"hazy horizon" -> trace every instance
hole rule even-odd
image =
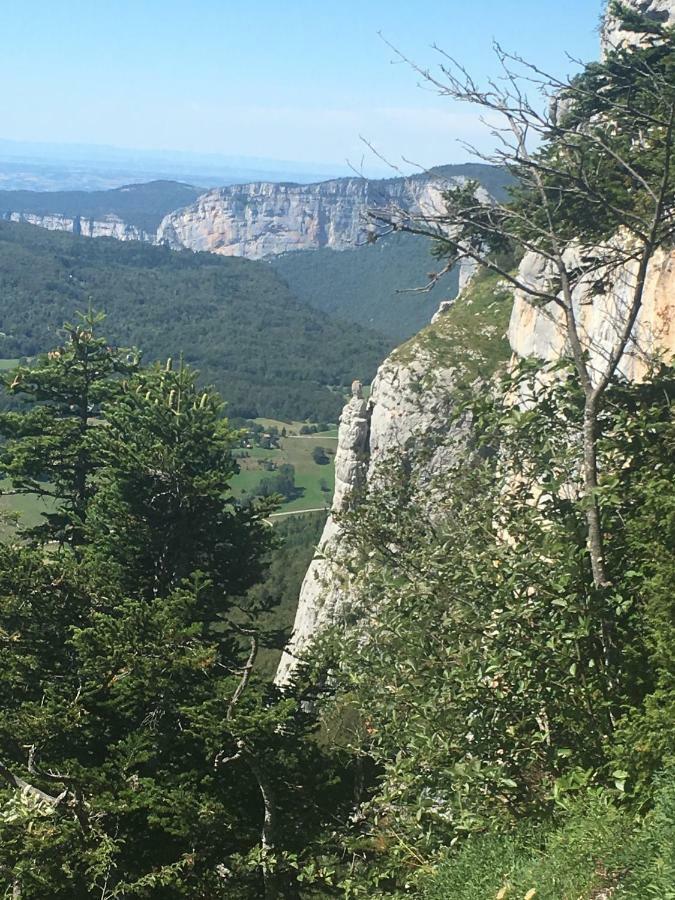
[[[496,76],[492,38],[561,76],[575,67],[567,54],[587,60],[597,56],[600,0],[570,0],[566,7],[529,0],[519,3],[517,16],[510,4],[489,0],[470,5],[444,0],[421,0],[415,7],[376,0],[368,4],[347,0],[338,6],[317,6],[306,0],[282,6],[269,0],[196,0],[188,9],[176,0],[149,0],[142,4],[122,0],[113,6],[70,0],[65,6],[42,0],[27,0],[22,4],[10,3],[3,11],[0,70],[6,89],[0,102],[0,141],[49,148],[68,148],[72,161],[82,160],[81,147],[148,159],[184,164],[250,166],[324,177],[347,174],[352,166],[378,178],[387,168],[364,144],[363,137],[398,166],[404,158],[421,167],[468,161],[459,138],[487,148],[485,132],[475,111],[456,105],[419,86],[420,76],[397,58],[382,36],[422,67],[435,67],[440,60],[433,43],[462,61],[481,80]]]

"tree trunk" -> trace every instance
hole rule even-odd
[[[264,816],[261,837],[261,845],[264,852],[271,855],[276,847],[276,805],[271,784],[259,762],[249,753],[247,761],[257,781],[262,797],[264,809]],[[276,873],[268,869],[266,863],[263,864],[264,896],[265,900],[278,900],[278,883]]]
[[[586,508],[586,517],[588,532],[588,545],[594,586],[601,588],[608,585],[605,560],[601,518],[597,496],[598,480],[597,447],[598,423],[597,424],[598,411],[596,398],[587,397],[584,408],[583,425],[583,480]]]
[[[598,485],[597,443],[598,433],[598,397],[587,396],[584,409],[583,426],[583,469],[584,499],[586,504],[587,540],[594,586],[601,594],[612,585],[607,574],[601,513],[596,492]],[[616,645],[614,617],[609,609],[603,607],[600,618],[602,656],[609,688],[614,684],[612,669],[614,650]],[[614,720],[610,710],[608,726],[613,727]]]

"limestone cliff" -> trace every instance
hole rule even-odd
[[[211,191],[198,198],[196,202],[165,217],[158,230],[158,240],[170,246],[257,259],[289,251],[325,247],[342,250],[368,239],[374,227],[368,220],[368,211],[377,208],[395,208],[431,216],[444,210],[442,194],[455,179],[430,175],[373,181],[362,178],[345,178],[308,185],[263,183],[231,186]]]
[[[314,635],[324,627],[338,622],[348,608],[349,584],[339,562],[345,551],[339,514],[347,509],[361,487],[375,485],[380,471],[393,454],[408,458],[420,481],[442,469],[456,449],[457,430],[447,427],[460,390],[473,384],[476,379],[489,377],[499,363],[507,360],[510,352],[505,335],[512,299],[496,276],[481,274],[468,285],[460,298],[435,317],[435,321],[388,357],[379,369],[367,400],[362,397],[359,384],[345,407],[341,418],[336,459],[336,485],[332,508],[320,542],[302,586],[292,639],[280,663],[276,681],[286,684],[294,669],[297,656],[303,653]],[[419,446],[432,444],[433,451],[420,463]]]
[[[668,359],[675,356],[675,252],[658,251],[648,267],[644,299],[629,344],[619,367],[621,374],[628,379],[639,380],[656,358]],[[591,372],[600,370],[610,351],[617,343],[620,323],[624,321],[634,278],[622,278],[620,272],[605,294],[593,294],[592,299],[579,290],[574,293],[576,317],[582,342],[589,352],[589,368]],[[562,310],[557,305],[534,306],[516,291],[509,329],[509,340],[514,353],[523,357],[534,356],[547,361],[553,361],[568,353]],[[522,281],[534,287],[545,283],[549,275],[545,260],[529,252],[521,263],[519,274]]]
[[[37,199],[39,211],[26,208],[26,198],[1,197],[0,216],[10,221],[25,222],[51,230],[60,230],[88,237],[111,237],[121,240],[138,240],[164,244],[176,250],[208,251],[224,255],[259,259],[298,250],[325,248],[343,250],[372,239],[377,230],[369,215],[373,210],[385,209],[391,215],[412,213],[432,220],[444,210],[443,191],[469,177],[487,180],[497,191],[502,190],[509,177],[491,166],[449,166],[442,170],[413,176],[378,180],[343,178],[308,185],[261,182],[224,187],[201,194],[192,202],[163,216],[156,230],[131,224],[115,213],[96,216],[68,214],[45,210],[41,198]],[[461,265],[460,286],[466,281],[472,267]],[[71,210],[85,201],[65,196]],[[136,195],[154,185],[133,186]],[[60,201],[56,197],[51,200],[52,206]],[[20,201],[24,206],[11,206]],[[98,203],[106,203],[104,195]]]
[[[40,215],[27,212],[9,212],[4,215],[5,220],[16,222],[23,222],[54,231],[63,231],[87,237],[111,237],[122,241],[135,240],[156,243],[156,235],[124,222],[119,217],[110,215],[100,219],[96,219],[78,216],[72,217],[56,214]]]
[[[416,443],[434,435],[435,452],[421,464],[429,471],[439,471],[455,445],[457,434],[448,430],[448,422],[460,387],[470,385],[475,378],[487,377],[511,353],[554,361],[565,351],[565,335],[557,308],[534,308],[493,276],[481,274],[468,285],[458,299],[441,311],[430,326],[397,350],[380,366],[367,402],[357,393],[347,404],[342,415],[336,459],[336,488],[332,509],[317,551],[302,585],[292,639],[280,663],[276,681],[284,685],[293,673],[296,657],[304,652],[319,629],[339,622],[349,606],[349,584],[339,562],[345,551],[338,517],[362,485],[376,486],[379,467],[392,454],[410,456],[414,466]],[[626,377],[640,379],[651,361],[675,357],[675,252],[656,254],[649,271],[643,306],[620,370]],[[582,331],[598,359],[612,343],[615,322],[625,300],[618,285],[615,290],[588,303],[578,297],[578,310]],[[541,258],[529,254],[522,262],[520,275],[534,281],[546,276]],[[510,315],[507,344],[504,332]]]

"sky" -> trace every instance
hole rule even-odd
[[[440,59],[433,43],[458,59],[480,79],[496,71],[490,45],[493,39],[559,75],[573,68],[566,54],[589,61],[597,56],[601,0],[423,0],[85,0],[0,0],[0,139],[75,144],[96,144],[139,149],[298,161],[324,167],[351,165],[365,172],[382,169],[363,139],[396,164],[405,158],[423,167],[468,159],[458,138],[486,146],[476,111],[455,105],[420,85],[416,72],[396,58],[381,36],[422,67],[433,68]]]

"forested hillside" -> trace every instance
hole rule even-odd
[[[241,259],[174,251],[137,242],[119,242],[112,239],[88,239],[0,221],[0,357],[9,358],[32,356],[52,344],[60,324],[90,304],[107,313],[108,338],[121,345],[141,345],[148,360],[184,353],[185,359],[199,369],[203,380],[219,387],[228,398],[231,415],[336,421],[345,389],[355,377],[369,381],[389,344],[374,332],[336,321],[300,302],[280,277],[268,265]]]
[[[52,191],[0,190],[0,217],[9,213],[31,213],[39,216],[60,215],[70,218],[104,219],[108,215],[117,216],[126,223],[149,233],[155,232],[163,217],[175,209],[191,202],[200,194],[201,189],[183,183],[164,180],[159,180],[140,184],[132,184],[109,190],[89,191]]]
[[[494,45],[502,76],[484,83],[442,51],[439,69],[413,68],[426,84],[454,104],[480,105],[517,189],[494,197],[463,180],[435,198],[444,206],[390,209],[397,240],[341,255],[327,277],[299,262],[297,278],[305,291],[338,297],[345,316],[359,313],[339,267],[375,258],[383,286],[374,309],[384,322],[386,267],[423,258],[418,236],[428,236],[440,269],[474,262],[475,274],[435,320],[387,356],[367,389],[353,385],[338,426],[246,418],[262,411],[332,418],[352,377],[368,379],[390,339],[310,306],[295,295],[291,277],[269,263],[68,235],[0,222],[0,487],[4,500],[43,500],[33,517],[10,529],[0,511],[0,896],[24,900],[675,900],[675,0],[610,0],[602,26],[602,58],[561,79]],[[313,511],[277,513],[283,497],[295,497],[307,459],[326,475]],[[288,622],[305,565],[293,637]],[[334,460],[334,501],[321,530]]]
[[[394,343],[405,340],[429,322],[442,300],[454,297],[457,291],[458,276],[456,271],[427,292],[411,293],[407,291],[424,287],[429,282],[429,274],[439,267],[431,255],[429,240],[408,235],[391,235],[374,243],[339,252],[324,248],[288,253],[272,259],[269,265],[286,280],[293,293],[306,303],[332,316],[378,330]]]

